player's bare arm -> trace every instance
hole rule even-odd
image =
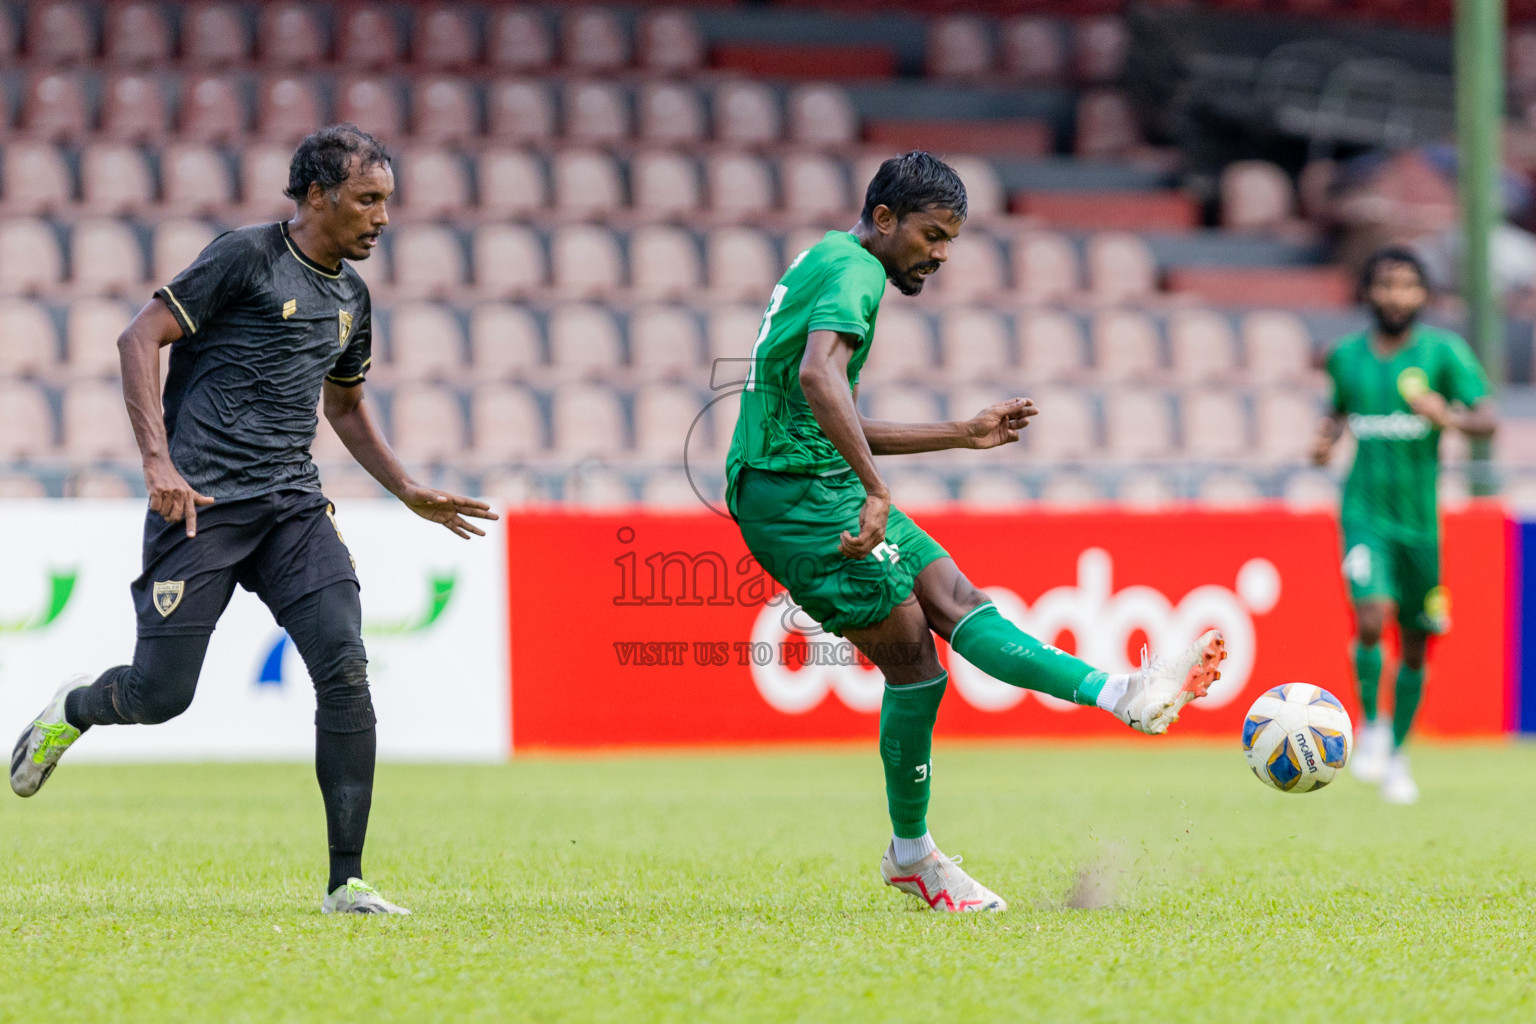
[[[411,479],[380,433],[365,401],[362,385],[344,386],[327,380],[323,392],[323,413],[352,456],[385,488],[419,516],[443,525],[457,536],[467,539],[472,535],[484,536],[485,532],[463,517],[493,520],[500,518],[482,501],[423,486]]]
[[[141,454],[150,508],[171,524],[185,520],[187,537],[196,536],[197,507],[211,505],[215,499],[200,494],[192,488],[172,463],[161,408],[160,379],[160,349],[181,338],[183,330],[161,299],[153,298],[135,317],[119,338],[118,345],[124,397],[133,431]]]
[[[1310,454],[1311,460],[1315,465],[1324,466],[1331,460],[1333,449],[1342,436],[1346,425],[1346,417],[1342,412],[1328,415],[1319,424]]]
[[[927,423],[905,423],[859,418],[872,454],[879,455],[911,454],[958,448],[988,449],[1017,441],[1029,418],[1038,414],[1038,410],[1028,398],[1016,397],[987,407],[968,420]],[[856,408],[857,390],[855,386],[854,395]]]
[[[866,438],[849,384],[847,365],[859,342],[855,336],[825,330],[810,332],[799,371],[799,382],[808,405],[824,433],[847,461],[865,489],[866,497],[860,516],[858,536],[843,531],[839,548],[842,555],[853,560],[865,557],[884,539],[890,504],[889,493],[875,466],[870,445]]]
[[[1408,403],[1415,413],[1426,418],[1440,430],[1453,429],[1472,437],[1482,438],[1491,436],[1497,431],[1497,412],[1494,403],[1488,399],[1479,400],[1469,408],[1454,405],[1438,392],[1428,391],[1413,397]]]

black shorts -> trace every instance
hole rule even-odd
[[[357,582],[354,563],[335,522],[333,507],[321,493],[289,490],[252,498],[218,502],[198,510],[196,537],[188,539],[184,522],[170,523],[152,510],[146,514],[143,548],[143,572],[131,587],[137,613],[138,637],[151,637],[211,633],[231,598],[236,583],[259,596],[276,617],[293,602],[344,578]]]

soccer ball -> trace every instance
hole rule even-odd
[[[1243,724],[1242,746],[1249,765],[1259,780],[1280,791],[1294,793],[1307,792],[1328,785],[1347,764],[1353,741],[1351,720],[1340,702],[1328,691],[1307,683],[1291,683],[1270,688],[1253,703]]]

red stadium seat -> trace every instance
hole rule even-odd
[[[1224,228],[1235,230],[1264,231],[1285,223],[1294,217],[1296,201],[1295,188],[1286,173],[1277,165],[1261,160],[1245,160],[1232,163],[1223,169],[1220,177],[1221,223]]]
[[[972,223],[1005,214],[1007,210],[1006,193],[991,161],[983,158],[962,156],[956,156],[947,161],[961,178],[966,188],[968,212],[967,223]],[[856,183],[859,187],[857,196],[862,206],[863,190],[866,183]]]
[[[971,302],[999,297],[1007,291],[1006,273],[999,245],[991,236],[976,232],[969,232],[963,242],[950,247],[948,260],[933,277],[928,286],[945,302]]]
[[[26,500],[48,498],[48,490],[41,480],[29,473],[0,473],[0,498],[12,500]],[[6,424],[0,419],[0,429],[6,429]],[[5,29],[0,29],[1,34]]]
[[[402,384],[395,389],[390,402],[389,439],[395,454],[407,464],[433,464],[450,463],[462,455],[465,446],[463,409],[456,395],[448,389],[438,385]]]
[[[105,459],[131,460],[139,457],[120,385],[99,381],[72,382],[64,393],[63,401],[61,453],[72,460],[84,462]]]
[[[705,399],[692,387],[677,383],[653,383],[637,387],[634,400],[635,448],[640,458],[682,464],[689,435],[696,421],[705,415]]]
[[[552,138],[555,133],[554,105],[547,86],[537,80],[503,79],[491,83],[487,90],[487,132],[490,138],[499,142],[516,143],[540,142]]]
[[[552,394],[552,447],[557,454],[567,459],[592,458],[612,458],[627,449],[624,416],[617,394],[608,386],[587,382],[563,384]]]
[[[1062,24],[1052,19],[1035,16],[1024,16],[1012,19],[1004,23],[1001,30],[1001,70],[1008,78],[1026,83],[1053,84],[1063,82],[1067,77],[1067,56]]]
[[[72,176],[61,152],[53,143],[13,140],[4,146],[4,161],[0,165],[0,213],[30,215],[62,212],[72,204],[74,191]]]
[[[625,476],[616,470],[604,465],[588,463],[583,463],[572,470],[565,479],[562,494],[565,506],[591,510],[610,510],[626,508],[634,504],[635,500],[633,490]]]
[[[404,297],[448,298],[462,288],[466,280],[464,249],[452,229],[438,225],[416,224],[393,229],[394,238],[390,254],[394,271],[393,282],[396,293]]]
[[[82,298],[70,304],[66,324],[66,368],[71,376],[78,379],[93,378],[116,378],[120,372],[120,361],[117,345],[118,338],[133,318],[135,310],[123,301],[98,298]]]
[[[671,511],[692,511],[701,508],[701,500],[695,488],[697,481],[681,469],[654,469],[646,474],[641,487],[641,503],[648,509],[664,512]],[[700,428],[707,426],[707,416]],[[692,444],[698,445],[697,435]]]
[[[543,485],[532,472],[516,468],[496,468],[484,476],[477,493],[498,507],[523,508],[537,508],[549,499]]]
[[[204,221],[174,219],[163,221],[155,227],[152,243],[151,282],[157,285],[167,283],[192,263],[201,252],[216,236],[216,230]]]
[[[1062,235],[1046,231],[1027,231],[1014,236],[1011,245],[1011,253],[1015,293],[1026,302],[1045,302],[1059,300],[1077,293],[1081,288],[1077,255],[1070,240]]]
[[[1077,132],[1074,148],[1075,155],[1081,158],[1098,159],[1110,159],[1124,156],[1142,144],[1142,135],[1129,99],[1122,91],[1108,89],[1096,89],[1083,94],[1078,99],[1076,116]]]
[[[624,205],[623,188],[618,165],[613,158],[601,152],[571,149],[560,151],[553,159],[551,168],[556,209],[576,217],[614,213]]]
[[[1264,496],[1254,478],[1249,473],[1224,471],[1204,475],[1199,481],[1197,495],[1199,502],[1211,508],[1228,509],[1244,508],[1264,501]]]
[[[234,81],[226,77],[208,75],[183,79],[181,85],[181,102],[179,120],[179,132],[186,139],[197,141],[234,141],[244,134],[248,121],[244,102]]]
[[[783,205],[786,212],[806,220],[818,221],[828,218],[847,218],[859,210],[850,191],[845,167],[842,162],[816,153],[792,153],[781,159],[779,176],[783,192]]]
[[[629,237],[629,260],[632,293],[638,298],[645,300],[672,299],[689,295],[701,286],[703,277],[698,245],[690,232],[680,228],[664,226],[638,227]]]
[[[1160,392],[1136,389],[1105,393],[1102,402],[1105,420],[1106,454],[1111,458],[1129,461],[1167,457],[1173,450],[1173,417],[1167,396]]]
[[[46,0],[29,6],[26,35],[27,54],[33,61],[64,65],[74,65],[89,60],[96,52],[96,40],[91,18],[83,4],[65,0]]]
[[[1190,457],[1200,459],[1241,459],[1251,455],[1252,449],[1247,411],[1239,396],[1228,390],[1201,390],[1185,393],[1180,404],[1184,452]]]
[[[608,309],[599,305],[584,303],[568,303],[554,307],[548,319],[548,337],[551,367],[554,375],[566,379],[611,377],[623,370],[620,338],[617,325]]]
[[[502,384],[490,384],[476,388],[471,403],[471,431],[474,460],[484,466],[520,461],[540,455],[545,448],[543,416],[534,395],[524,388]]]
[[[706,168],[711,211],[720,217],[733,220],[744,220],[767,214],[775,205],[771,174],[766,161],[750,154],[726,152],[707,157]]]
[[[630,161],[630,174],[634,207],[637,212],[656,217],[668,217],[693,213],[701,207],[701,193],[698,168],[691,158],[680,152],[668,150],[637,153]]]
[[[0,298],[0,381],[15,377],[50,374],[58,362],[59,345],[53,318],[45,307],[35,302],[16,298]]]
[[[573,142],[590,145],[610,145],[625,140],[631,133],[630,116],[626,96],[617,84],[607,82],[579,81],[568,84],[563,91],[564,134]]]
[[[464,144],[472,141],[480,134],[476,100],[468,83],[464,79],[449,77],[420,78],[415,82],[411,94],[412,134],[419,141],[441,144]]]
[[[1158,376],[1162,365],[1156,326],[1146,314],[1124,309],[1102,311],[1093,317],[1091,332],[1095,358],[1095,377],[1100,382],[1150,381]]]
[[[522,217],[543,212],[549,206],[549,190],[543,167],[536,157],[523,150],[496,148],[487,148],[480,153],[477,163],[477,173],[479,208],[482,216],[493,219]]]
[[[637,63],[646,71],[659,74],[684,74],[696,72],[705,66],[705,41],[692,11],[677,9],[642,12],[637,23]]]
[[[240,204],[237,212],[239,219],[246,223],[293,215],[294,203],[284,193],[288,185],[292,151],[287,145],[261,144],[246,147],[240,154]]]
[[[1174,373],[1178,381],[1191,384],[1233,379],[1237,372],[1236,345],[1231,323],[1221,314],[1206,309],[1187,309],[1174,312],[1168,319],[1168,333]]]
[[[1065,510],[1089,508],[1103,500],[1105,496],[1102,488],[1094,479],[1078,471],[1058,471],[1047,478],[1041,487],[1039,495],[1039,505],[1058,510]]]
[[[1102,232],[1091,236],[1086,247],[1087,278],[1089,291],[1100,301],[1115,303],[1143,299],[1156,293],[1158,270],[1155,258],[1146,243],[1134,234],[1119,232]]]
[[[362,77],[343,80],[337,87],[336,120],[355,123],[364,130],[388,143],[398,139],[404,132],[404,121],[399,89],[390,79],[377,77]]]
[[[324,114],[321,97],[313,82],[306,77],[290,74],[263,78],[258,85],[256,135],[265,140],[295,144],[328,121]]]
[[[478,305],[471,311],[469,325],[469,343],[474,377],[478,380],[525,379],[540,372],[544,363],[538,325],[527,309],[509,304],[492,302]],[[484,436],[476,431],[477,442]]]
[[[86,100],[79,76],[60,73],[48,73],[32,77],[27,83],[21,106],[20,127],[26,137],[51,140],[75,140],[84,135],[90,126]]]
[[[784,270],[770,239],[761,232],[751,228],[730,227],[713,230],[709,233],[706,248],[706,263],[709,292],[717,299],[742,300],[764,303]],[[751,347],[749,337],[745,346]],[[738,355],[746,355],[744,348]]]
[[[1315,396],[1303,392],[1287,390],[1270,390],[1259,393],[1256,400],[1257,454],[1263,460],[1277,462],[1299,462],[1308,458],[1321,412],[1321,404]]]
[[[1213,305],[1269,305],[1294,308],[1341,309],[1352,305],[1355,295],[1354,281],[1346,271],[1338,267],[1291,266],[1254,268],[1238,267],[1171,267],[1165,276],[1168,292],[1196,297],[1205,303]]]
[[[1129,30],[1121,18],[1110,16],[1081,18],[1073,23],[1072,40],[1072,68],[1075,79],[1084,84],[1104,84],[1118,81],[1123,74],[1130,41]]]
[[[308,68],[322,63],[330,49],[328,37],[313,5],[302,2],[273,2],[261,4],[258,20],[258,51],[261,63],[268,68]]]
[[[744,362],[749,355],[762,321],[766,292],[760,294],[755,305],[741,304],[715,306],[709,310],[707,322],[708,355],[711,361],[730,361],[729,365],[714,368],[712,386],[718,387],[745,378]]]
[[[1033,499],[1028,489],[1016,474],[994,469],[973,469],[961,480],[958,503],[969,510],[994,512],[1021,508],[1032,504]]]
[[[336,49],[336,62],[352,71],[390,68],[398,63],[402,55],[402,43],[399,24],[389,8],[360,5],[340,12],[337,24]]]
[[[470,208],[469,180],[463,156],[434,146],[402,150],[394,164],[398,190],[392,202],[403,212],[420,219],[437,219],[459,215]]]
[[[148,74],[132,73],[110,77],[103,86],[99,134],[108,139],[138,142],[156,141],[164,137],[170,126],[169,107],[161,80]]]
[[[860,126],[858,114],[846,92],[839,87],[823,84],[807,84],[792,88],[787,102],[790,139],[798,145],[813,147],[845,147],[855,145],[859,140]]]
[[[450,379],[462,369],[465,348],[463,336],[458,320],[450,310],[442,305],[425,303],[406,303],[393,307],[390,318],[390,350],[389,371],[397,379],[408,381]]]
[[[210,147],[195,142],[168,146],[161,154],[162,207],[165,212],[175,215],[221,215],[234,201],[234,191],[229,168],[224,156]]]
[[[1063,312],[1052,310],[1033,310],[1022,315],[1018,327],[1020,361],[1024,377],[1030,384],[1071,380],[1085,376],[1087,367],[1086,347],[1081,327],[1075,318]]]
[[[53,416],[46,394],[34,384],[0,379],[0,458],[8,460],[47,457],[55,452]]]
[[[584,71],[611,72],[624,67],[629,61],[629,42],[623,26],[614,11],[599,7],[589,7],[568,11],[561,18],[561,53],[563,62],[572,68]]]
[[[961,15],[952,15],[935,20],[928,27],[925,51],[926,72],[933,77],[949,79],[967,79],[985,77],[991,73],[994,65],[994,42],[995,30],[990,23],[980,18]]]
[[[1293,383],[1304,380],[1312,373],[1312,339],[1304,323],[1293,313],[1285,311],[1255,311],[1246,315],[1242,320],[1241,333],[1249,376],[1257,384]]]
[[[461,69],[471,67],[478,61],[480,37],[459,6],[444,4],[420,9],[416,14],[411,50],[413,62],[422,67],[438,69]]]
[[[902,469],[886,474],[886,481],[895,503],[904,510],[927,512],[946,511],[953,503],[953,497],[948,486],[942,478],[931,472],[920,469]]]
[[[211,67],[226,67],[244,62],[251,53],[251,40],[248,24],[242,11],[232,4],[214,3],[195,3],[184,8],[181,18],[180,49],[183,61],[191,65]]]
[[[81,159],[82,208],[88,213],[114,215],[143,213],[154,200],[154,187],[148,162],[143,151],[124,143],[94,143],[84,148]]]
[[[108,5],[105,12],[104,57],[108,64],[120,66],[149,67],[162,65],[171,58],[172,50],[170,29],[160,4],[144,2],[130,2]]]
[[[528,8],[509,6],[497,6],[488,13],[488,23],[486,61],[492,67],[503,71],[536,72],[546,69],[554,62],[554,44],[549,25],[543,14]]]
[[[490,299],[524,298],[537,293],[546,286],[548,278],[547,261],[542,244],[531,229],[519,225],[488,223],[475,228],[472,240],[472,248],[476,295]]]
[[[58,288],[63,278],[63,258],[57,236],[47,223],[31,218],[0,219],[0,295],[29,295],[49,292]]]
[[[1200,208],[1194,197],[1181,190],[1165,190],[1103,191],[1096,190],[1027,192],[1015,196],[1012,204],[1014,211],[1056,229],[1146,231],[1187,231],[1199,226]]]
[[[875,341],[868,360],[860,374],[860,381],[875,384],[901,381],[906,383],[932,380],[935,361],[932,327],[924,314],[897,306],[883,309],[877,324]]]
[[[702,339],[698,320],[690,308],[673,305],[650,305],[638,307],[629,316],[628,334],[631,367],[638,378],[650,380],[674,379],[696,376],[701,365]]]
[[[567,299],[609,297],[624,285],[624,263],[617,240],[611,231],[598,225],[581,224],[555,228],[551,238],[551,276],[553,289]]]
[[[1012,352],[1012,326],[998,313],[978,308],[963,308],[944,312],[940,320],[940,334],[944,376],[950,381],[993,381],[1005,376],[1012,377],[1016,364]]]
[[[648,143],[672,146],[696,143],[704,139],[706,134],[706,122],[702,100],[697,89],[687,83],[666,81],[641,83],[637,93],[638,137]]]
[[[724,83],[715,90],[713,104],[715,138],[726,143],[745,146],[762,146],[777,142],[782,134],[782,117],[777,98],[771,88],[761,82],[745,80],[732,80]]]
[[[1161,509],[1175,503],[1179,497],[1177,489],[1166,473],[1151,469],[1133,470],[1121,475],[1116,483],[1115,501],[1121,506],[1141,510],[1152,510]]]
[[[112,219],[83,220],[73,227],[71,243],[71,284],[78,295],[126,296],[140,297],[146,279],[143,250],[132,229],[121,221]]]

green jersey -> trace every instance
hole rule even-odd
[[[1456,334],[1426,326],[1415,326],[1406,344],[1388,357],[1373,349],[1368,331],[1342,338],[1327,360],[1334,412],[1347,416],[1348,426],[1357,441],[1357,453],[1344,489],[1342,515],[1344,522],[1369,525],[1397,540],[1434,540],[1438,535],[1437,494],[1440,431],[1410,409],[1408,399],[1429,390],[1439,393],[1450,402],[1470,406],[1489,393],[1488,381],[1467,344]]]
[[[751,353],[737,423],[727,458],[728,502],[734,495],[737,475],[744,465],[771,472],[829,476],[848,472],[851,468],[817,423],[799,383],[799,370],[810,331],[829,330],[858,337],[859,343],[847,366],[851,386],[857,383],[859,371],[867,360],[887,275],[881,263],[849,232],[831,231],[817,244],[796,257],[773,290]]]

